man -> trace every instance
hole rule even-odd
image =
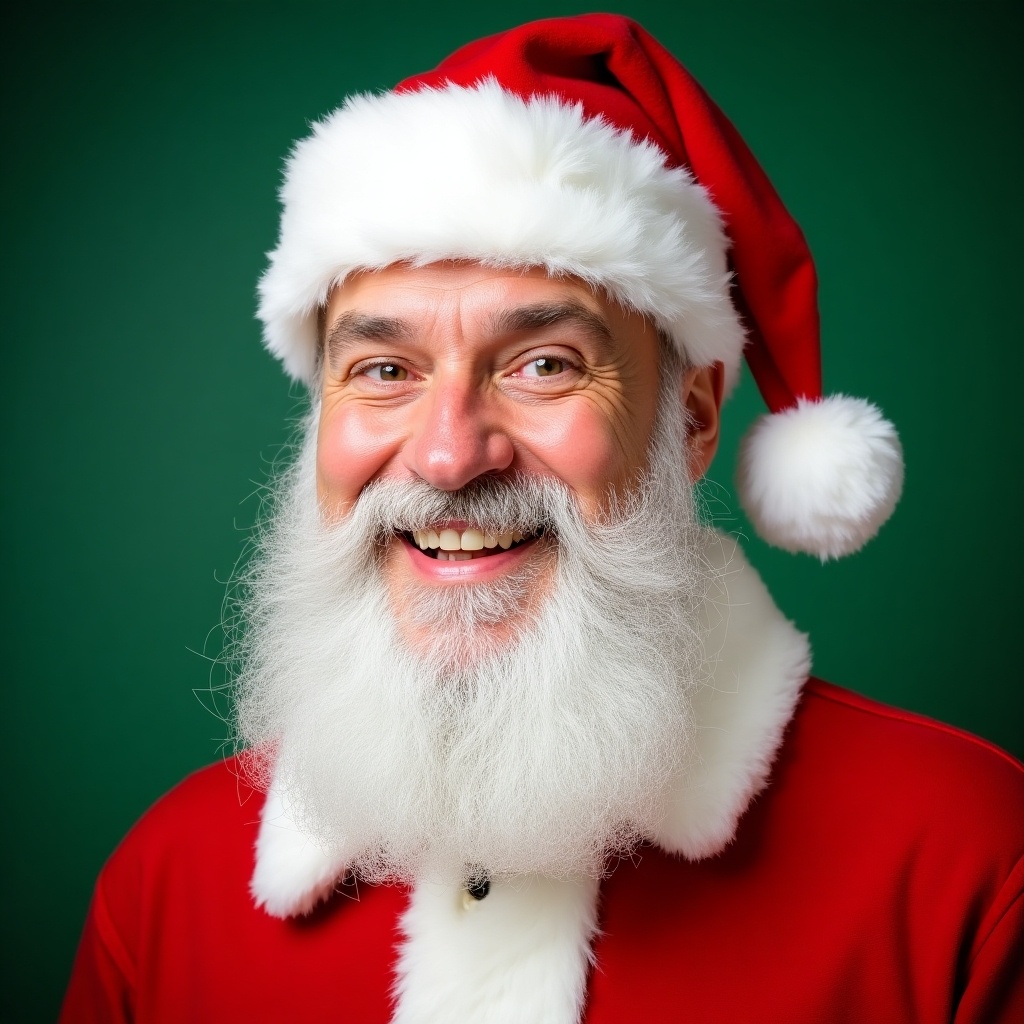
[[[716,452],[720,407],[745,354],[771,412],[745,442],[740,487],[757,529],[778,545],[831,558],[852,552],[876,533],[898,500],[903,468],[895,431],[867,401],[821,395],[813,266],[801,236],[740,138],[682,67],[637,25],[606,15],[531,24],[473,44],[385,96],[353,99],[295,148],[285,179],[281,236],[260,289],[266,344],[311,391],[307,432],[243,587],[237,643],[240,758],[195,775],[148,812],[101,876],[65,1006],[65,1019],[459,1021],[1013,1020],[1024,1011],[1021,964],[1024,784],[1020,765],[987,744],[808,679],[809,645],[777,609],[734,543],[701,523],[690,490]]]

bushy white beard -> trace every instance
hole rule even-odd
[[[378,483],[365,490],[352,512],[338,525],[325,525],[316,501],[314,420],[297,463],[283,481],[278,506],[240,591],[236,717],[239,741],[267,753],[249,762],[285,780],[303,827],[365,879],[400,880],[484,871],[493,877],[537,872],[551,875],[600,874],[610,858],[653,834],[662,815],[666,787],[685,767],[693,739],[690,697],[704,679],[703,645],[697,613],[709,577],[685,463],[685,414],[674,387],[663,396],[649,471],[631,497],[614,505],[599,524],[584,524],[568,491],[557,481],[520,478],[511,487],[496,478],[451,495],[424,484]],[[509,576],[495,585],[422,586],[422,593],[405,594],[437,639],[428,650],[412,651],[402,638],[380,569],[382,539],[445,519],[466,520],[498,531],[543,529],[552,557],[551,586],[530,622],[499,649],[477,644],[473,631],[518,609],[531,593],[535,573]]]

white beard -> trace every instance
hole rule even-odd
[[[316,501],[314,418],[298,461],[282,482],[280,503],[242,585],[238,616],[236,714],[239,741],[264,754],[251,759],[263,785],[276,765],[302,827],[364,879],[409,881],[483,872],[493,877],[532,873],[594,876],[658,828],[668,784],[688,765],[694,732],[690,698],[707,676],[698,611],[710,578],[685,466],[685,411],[666,387],[648,473],[631,498],[617,503],[600,524],[584,524],[568,491],[556,481],[525,481],[534,499],[517,503],[514,493],[440,492],[424,484],[374,484],[340,525],[325,526]],[[496,585],[461,585],[406,593],[437,640],[430,650],[411,651],[401,636],[379,566],[383,538],[447,518],[531,532],[543,526],[552,555],[551,588],[530,623],[500,649],[480,649],[473,631],[519,608],[530,592],[534,573],[508,577]]]

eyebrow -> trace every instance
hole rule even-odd
[[[328,359],[334,357],[348,345],[359,341],[376,340],[407,340],[413,333],[411,326],[404,320],[397,318],[363,313],[357,310],[350,310],[340,315],[326,332],[324,339],[324,349]]]
[[[505,335],[536,332],[559,325],[574,325],[581,328],[605,350],[612,345],[613,337],[610,326],[603,316],[580,303],[572,300],[527,305],[499,311],[490,316],[489,326],[492,334]]]

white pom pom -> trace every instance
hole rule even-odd
[[[814,554],[824,560],[852,553],[873,537],[892,512],[900,496],[903,479],[903,455],[895,428],[873,404],[861,399],[838,395],[817,401],[799,400],[796,407],[758,419],[742,443],[737,478],[740,499],[760,536],[780,548]]]

